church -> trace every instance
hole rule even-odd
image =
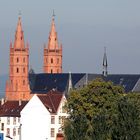
[[[14,43],[10,42],[9,71],[9,77],[6,83],[5,95],[5,99],[8,100],[28,100],[35,94],[46,94],[50,91],[53,90],[61,92],[66,95],[66,98],[68,96],[69,92],[69,90],[73,88],[74,89],[81,88],[87,84],[88,82],[93,80],[97,78],[101,78],[105,80],[106,81],[112,81],[115,85],[119,85],[123,86],[126,92],[139,92],[140,90],[140,75],[118,74],[119,75],[108,74],[107,69],[108,64],[107,63],[107,57],[106,52],[104,53],[103,62],[103,70],[102,74],[80,73],[63,73],[62,63],[63,53],[63,49],[61,44],[59,44],[58,38],[55,25],[55,21],[54,16],[52,18],[51,27],[48,40],[48,44],[44,46],[44,58],[43,69],[44,73],[35,74],[33,69],[29,69],[29,44],[24,42],[24,33],[22,27],[22,25],[21,16],[19,16],[16,30]]]

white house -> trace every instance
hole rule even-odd
[[[17,101],[8,101],[4,102],[4,100],[2,100],[0,106],[0,140],[8,140],[12,139],[15,140],[19,140],[21,139],[20,135],[21,131],[20,116],[20,112],[26,104],[27,102],[23,101],[25,102]]]
[[[21,136],[22,140],[56,140],[58,135],[62,134],[62,128],[64,120],[68,115],[64,107],[66,100],[65,96],[63,94],[56,91],[50,91],[50,92],[44,95],[34,95],[31,99],[26,105],[21,112]]]

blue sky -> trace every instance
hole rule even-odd
[[[131,74],[140,73],[140,63],[139,65],[140,56],[140,7],[139,9],[140,1],[138,0],[86,0],[72,0],[68,1],[64,0],[35,0],[16,0],[12,1],[6,0],[1,0],[0,3],[0,60],[0,75],[3,74],[8,73],[9,57],[9,47],[10,41],[14,41],[15,30],[16,28],[19,9],[22,14],[22,22],[24,33],[25,38],[25,42],[29,41],[30,49],[30,64],[36,72],[42,72],[43,62],[43,49],[44,43],[48,43],[48,37],[50,29],[51,20],[53,8],[55,10],[56,18],[55,16],[56,30],[57,28],[59,42],[63,44],[63,72],[79,72],[102,73],[102,62],[104,47],[105,45],[107,47],[107,51],[108,61],[109,66],[108,69],[110,74],[117,73],[126,73]]]

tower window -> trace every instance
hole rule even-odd
[[[25,68],[23,68],[23,73],[25,73]]]
[[[51,69],[51,73],[53,73],[53,69]]]
[[[59,64],[59,58],[57,58],[57,64]]]
[[[25,80],[23,80],[23,85],[25,85]]]
[[[25,58],[23,58],[23,62],[25,62]]]
[[[19,68],[17,68],[17,73],[19,73]]]
[[[47,57],[46,59],[46,64],[47,62]]]
[[[19,62],[19,58],[17,56],[17,62]]]
[[[51,63],[53,63],[53,58],[51,58]]]

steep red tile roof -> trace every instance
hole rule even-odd
[[[21,111],[27,103],[27,101],[21,101],[21,104],[19,104],[19,101],[7,101],[2,105],[0,107],[0,117],[8,116],[11,117],[20,117],[20,113]]]
[[[42,95],[37,95],[42,102],[48,110],[52,113],[57,113],[58,108],[60,103],[63,96],[63,93],[56,91],[51,91],[46,94]]]

